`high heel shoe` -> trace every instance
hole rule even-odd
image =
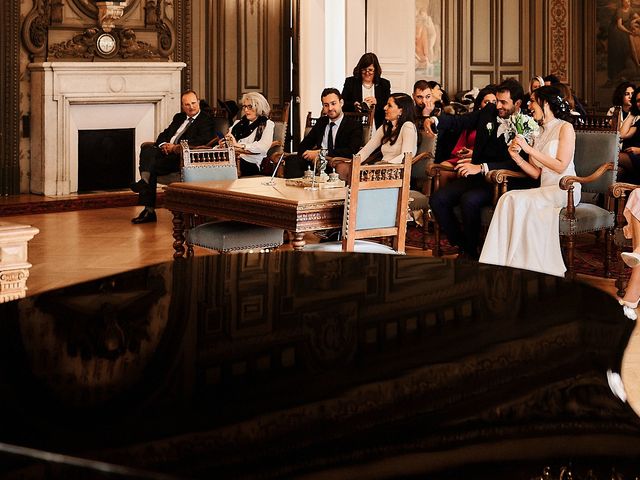
[[[622,252],[621,255],[622,259],[626,265],[632,268],[636,267],[636,266],[640,265],[640,253],[632,252]]]
[[[636,309],[640,302],[640,298],[634,303],[618,298],[619,304],[623,306],[623,312],[626,317],[633,321],[637,320],[637,316]]]

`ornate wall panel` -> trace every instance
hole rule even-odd
[[[570,58],[569,57],[569,6],[570,0],[549,0],[548,12],[549,38],[549,57],[548,61],[550,73],[553,73],[565,82],[569,80],[568,70]]]
[[[19,157],[19,37],[20,4],[16,1],[4,1],[0,6],[0,23],[3,27],[0,36],[0,63],[3,67],[0,71],[0,92],[2,104],[0,120],[0,195],[19,194],[20,180]]]

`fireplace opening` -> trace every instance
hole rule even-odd
[[[127,188],[135,179],[135,128],[118,129],[78,130],[78,193],[84,193],[97,190],[111,190]]]

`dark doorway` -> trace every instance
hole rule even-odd
[[[78,193],[100,190],[109,190],[127,188],[134,179],[135,173],[134,155],[135,129],[79,130],[78,135]]]

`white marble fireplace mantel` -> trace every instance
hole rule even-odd
[[[153,140],[169,124],[174,114],[180,111],[181,71],[186,65],[180,62],[46,62],[30,64],[31,80],[31,174],[30,185],[31,192],[52,196],[77,192],[78,180],[78,130],[89,129],[135,128],[135,148],[143,141]]]

